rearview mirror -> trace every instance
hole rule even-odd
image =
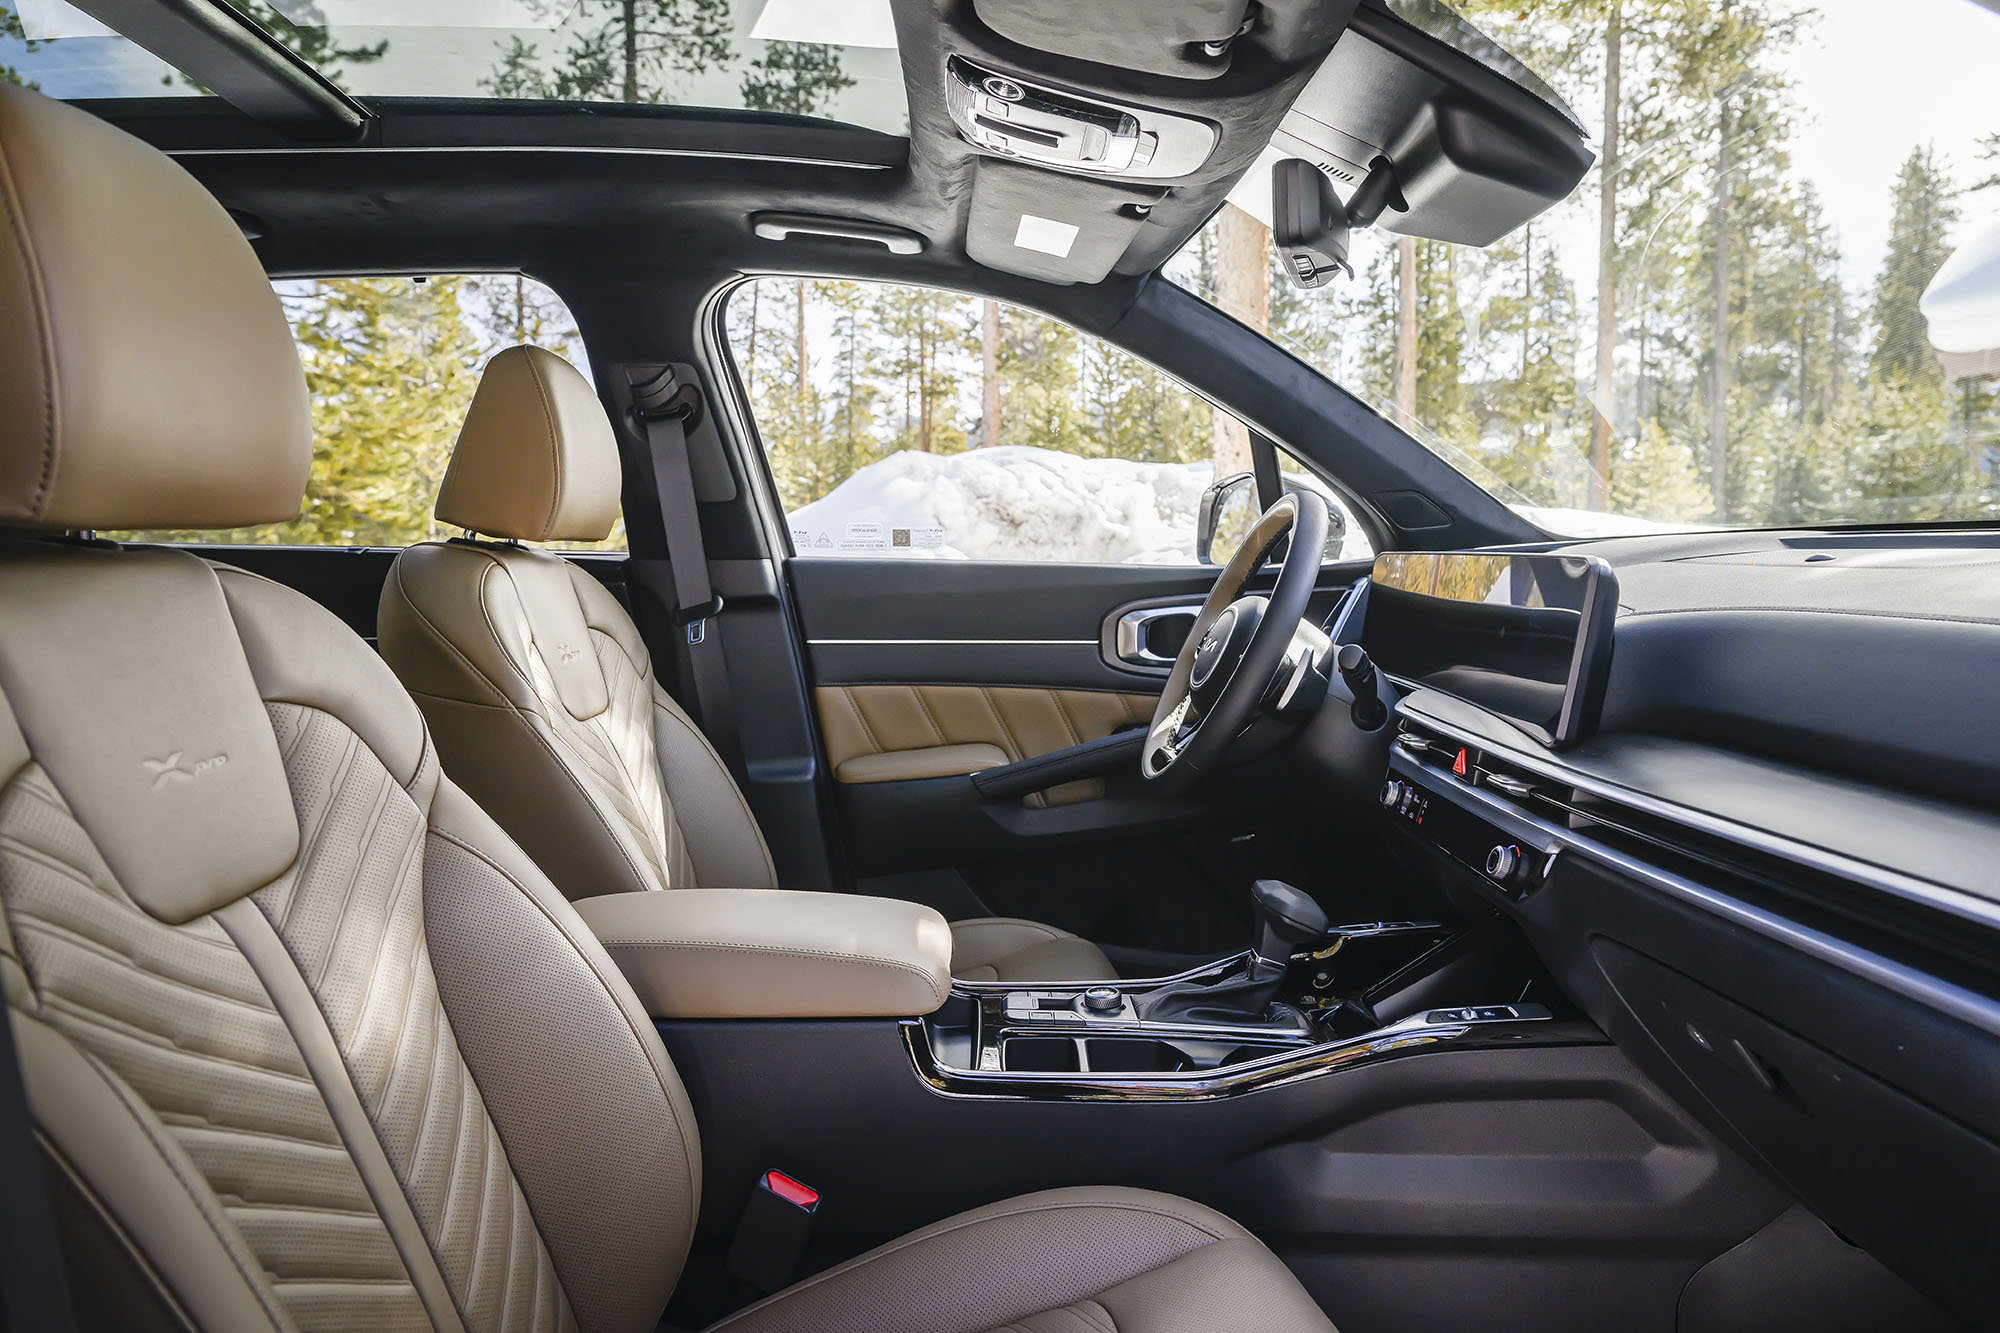
[[[1336,272],[1354,273],[1348,262],[1349,240],[1348,214],[1327,176],[1311,162],[1292,157],[1273,166],[1272,239],[1282,255],[1285,270],[1294,284],[1305,289],[1322,287]]]
[[[1198,523],[1195,552],[1200,563],[1212,565],[1220,563],[1229,556],[1254,524],[1259,515],[1254,473],[1241,471],[1218,478],[1202,494],[1198,510]],[[1222,559],[1218,559],[1215,549],[1219,540],[1223,546]]]

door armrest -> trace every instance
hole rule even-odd
[[[1022,796],[1073,781],[1100,776],[1121,769],[1135,769],[1147,735],[1145,729],[1133,729],[972,774],[972,781],[983,800],[999,800]]]
[[[577,901],[575,908],[624,973],[648,1014],[656,1018],[821,1018],[916,1017],[935,1011],[949,995],[952,935],[943,917],[931,908],[896,899],[773,889],[675,889],[613,894]]]

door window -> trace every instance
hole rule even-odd
[[[882,283],[764,278],[740,286],[727,306],[728,335],[767,453],[796,554],[807,558],[902,558],[1114,564],[1194,564],[1204,493],[1217,480],[1251,467],[1248,429],[1175,381],[1099,339],[1012,305],[930,289]],[[1334,497],[1346,520],[1340,557],[1367,558],[1368,539]],[[1286,459],[1286,473],[1306,475],[1304,466]]]
[[[433,505],[482,368],[495,352],[522,341],[544,346],[589,373],[574,319],[554,290],[518,274],[282,280],[274,284],[293,330],[308,384],[314,427],[314,454],[300,515],[285,523],[222,531],[153,531],[106,533],[121,540],[216,544],[354,547],[400,547],[456,533],[435,521]],[[566,548],[624,550],[623,520],[604,543],[554,543]]]

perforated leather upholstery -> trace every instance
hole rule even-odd
[[[418,545],[399,556],[384,586],[377,619],[380,650],[424,708],[448,770],[496,817],[573,900],[677,887],[774,888],[778,880],[762,832],[730,773],[699,730],[658,684],[642,639],[619,603],[589,575],[555,554],[511,544],[462,540]],[[538,349],[511,349],[489,365],[459,440],[450,474],[459,493],[484,497],[477,512],[439,502],[441,520],[514,512],[497,497],[516,483],[531,497],[513,509],[559,512],[566,468],[616,476],[615,449],[603,411],[574,367]],[[954,952],[954,973],[973,980],[1092,980],[1116,976],[1099,948],[1066,932],[1034,923],[982,919],[954,924],[954,937],[977,940]],[[1055,700],[1049,718],[1014,703],[1015,731],[990,712],[1015,758],[1025,727],[1071,736],[1129,712],[1121,696],[1103,695],[1068,709]],[[510,397],[530,397],[518,385],[532,363],[535,393],[567,405],[560,413],[532,413],[535,432],[553,431],[559,443],[537,449],[534,469],[518,468],[520,424],[490,409],[496,377]],[[953,719],[969,710],[948,690],[940,706]],[[1021,692],[1053,700],[1042,691],[964,691],[984,698]],[[863,716],[852,696],[841,696],[842,715]]]
[[[700,1147],[685,1093],[653,1026],[587,926],[528,858],[443,773],[420,711],[384,664],[336,618],[292,590],[176,551],[124,551],[57,536],[0,538],[0,978],[82,1327],[240,1333],[375,1330],[644,1332],[655,1328],[685,1258],[700,1198]],[[1218,1276],[1180,1266],[1233,1240],[1136,1240],[1081,1211],[1021,1252],[1031,1282],[984,1268],[932,1277],[963,1294],[948,1309],[1066,1319],[1081,1299],[1109,1311],[1148,1281],[1187,1290]],[[30,275],[46,228],[91,257],[96,219],[20,206],[20,156],[116,167],[139,151],[88,115],[61,106],[12,115],[24,92],[0,89],[0,196]],[[911,1289],[905,1270],[875,1263],[799,1289],[801,1320],[830,1295],[851,1327],[933,1329],[938,1302]],[[1248,1309],[1287,1312],[1282,1331],[1325,1329],[1288,1273],[1249,1241],[1225,1276],[1256,1294]],[[157,262],[218,267],[239,291],[256,262],[220,213],[173,236]],[[151,206],[190,215],[195,183],[156,155],[138,152]],[[104,394],[127,368],[112,356],[65,355],[66,393]],[[0,473],[46,446],[6,399]],[[114,513],[124,497],[86,483],[45,526],[93,522],[93,496]],[[21,326],[24,306],[61,286],[32,283],[0,288],[0,325]],[[1182,1301],[1171,1291],[1130,1306],[1143,1330],[1215,1326],[1148,1322]],[[1094,1253],[1087,1282],[1060,1271],[1063,1256]],[[784,1293],[742,1322],[786,1317]]]

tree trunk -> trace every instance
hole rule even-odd
[[[1533,326],[1533,281],[1532,222],[1525,227],[1523,248],[1524,278],[1521,343],[1521,373],[1524,383],[1529,372],[1532,358],[1531,334]]]
[[[637,39],[637,0],[622,0],[623,70],[623,99],[627,104],[639,101]]]
[[[1732,169],[1733,133],[1727,92],[1722,94],[1719,130],[1720,140],[1713,207],[1714,255],[1710,405],[1710,481],[1716,521],[1728,520],[1727,479],[1727,452],[1728,400],[1731,378],[1728,343],[1729,255],[1728,214],[1729,175]]]
[[[1260,221],[1233,205],[1224,205],[1217,233],[1218,302],[1224,311],[1259,333],[1268,334],[1270,309],[1269,260],[1270,231]],[[1248,428],[1233,416],[1219,410],[1213,414],[1213,475],[1217,478],[1253,469]]]
[[[983,304],[981,345],[982,361],[982,445],[990,448],[1000,444],[1000,388],[997,365],[1000,339],[1000,311],[997,301],[987,300]]]
[[[756,356],[761,297],[761,283],[753,279],[752,284],[752,302],[746,352],[745,383],[746,393],[754,396],[754,388],[757,364]]]
[[[807,340],[806,309],[807,285],[805,278],[797,281],[795,304],[796,328],[796,390],[802,410],[807,399],[810,385]]]
[[[1616,293],[1616,214],[1619,165],[1620,71],[1622,37],[1621,4],[1613,0],[1604,37],[1605,68],[1603,152],[1600,168],[1599,267],[1597,295],[1596,363],[1595,367],[1597,407],[1592,428],[1589,508],[1602,512],[1609,507],[1611,413],[1615,400],[1615,351],[1617,332]]]
[[[933,360],[932,331],[927,321],[918,336],[919,447],[925,453],[933,453],[933,397],[932,376]]]
[[[1398,268],[1399,278],[1396,377],[1397,406],[1406,426],[1416,421],[1418,365],[1417,346],[1418,326],[1416,266],[1417,250],[1415,237],[1403,237],[1398,240]]]
[[[515,314],[515,341],[519,343],[526,342],[528,336],[525,313],[525,278],[518,273],[514,280]]]

